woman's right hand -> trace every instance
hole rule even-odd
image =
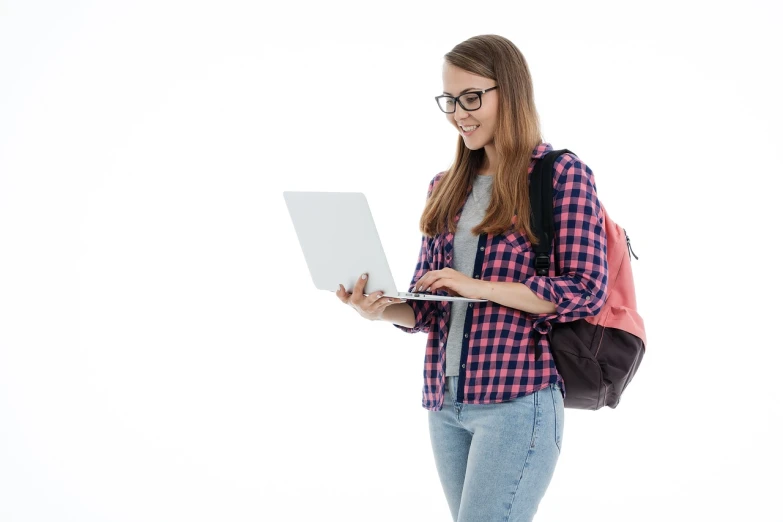
[[[379,291],[367,296],[364,295],[364,290],[367,280],[361,277],[369,277],[366,273],[359,278],[354,286],[353,292],[349,292],[340,284],[340,288],[336,293],[339,299],[344,303],[355,309],[361,317],[370,320],[381,320],[384,309],[391,305],[404,302],[401,298],[382,297],[383,292]]]

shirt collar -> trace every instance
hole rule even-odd
[[[532,158],[538,159],[544,156],[548,152],[553,150],[553,146],[547,142],[542,142],[536,146],[533,150]]]

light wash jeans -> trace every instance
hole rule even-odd
[[[437,470],[454,522],[526,522],[531,521],[550,482],[560,453],[563,432],[564,406],[562,394],[558,386],[550,386],[530,395],[495,404],[465,404],[456,402],[457,376],[446,377],[446,395],[442,411],[428,411],[429,430]]]

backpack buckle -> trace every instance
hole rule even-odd
[[[547,275],[549,270],[550,259],[548,254],[540,253],[536,255],[535,262],[535,268],[537,275]]]

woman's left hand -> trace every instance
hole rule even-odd
[[[434,270],[426,273],[416,283],[414,291],[428,291],[432,293],[442,289],[446,291],[448,295],[479,299],[485,282],[481,280],[471,278],[458,271],[451,268],[445,268],[441,270]]]

